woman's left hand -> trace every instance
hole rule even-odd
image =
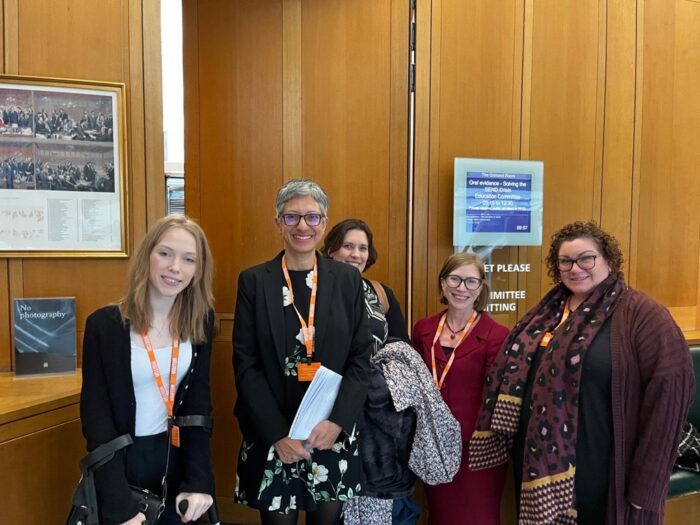
[[[213,499],[211,495],[202,493],[187,493],[183,492],[178,494],[175,501],[175,505],[177,513],[180,517],[182,522],[185,523],[195,521],[206,512],[213,503]],[[186,512],[182,515],[179,509],[179,505],[182,500],[187,500],[188,504]]]
[[[311,448],[322,450],[326,450],[331,448],[335,442],[342,428],[337,424],[328,420],[324,420],[316,425],[307,439],[306,444]]]

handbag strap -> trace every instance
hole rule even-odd
[[[389,310],[390,306],[386,292],[382,284],[378,281],[374,280],[370,280],[371,283],[379,300],[382,307],[383,313],[386,314]]]
[[[79,465],[82,477],[75,491],[72,499],[72,503],[74,507],[83,509],[85,513],[84,517],[86,525],[98,525],[97,501],[93,475],[95,470],[112,459],[117,451],[126,447],[134,442],[130,434],[124,434],[112,440],[97,447],[80,460]]]
[[[108,442],[97,447],[92,451],[81,459],[79,463],[81,472],[84,476],[93,471],[112,459],[116,451],[132,444],[133,440],[129,433],[117,437]]]

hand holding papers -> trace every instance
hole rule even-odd
[[[342,376],[325,367],[321,366],[316,373],[307,390],[297,411],[290,430],[289,437],[294,439],[306,440],[315,426],[329,417],[340,387]]]

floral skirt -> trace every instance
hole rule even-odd
[[[268,448],[252,442],[243,441],[239,454],[236,480],[235,501],[259,510],[287,513],[294,510],[315,511],[317,502],[336,501],[346,502],[360,495],[364,481],[357,439],[360,432],[353,430],[352,434],[341,433],[337,441],[330,450],[314,450],[310,459],[290,464],[284,464],[279,458],[272,446]]]

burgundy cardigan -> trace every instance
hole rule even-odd
[[[680,329],[665,308],[641,292],[628,288],[612,316],[611,337],[612,375],[612,402],[614,449],[607,517],[608,524],[661,525],[669,480],[682,426],[685,421],[694,396],[695,386],[693,367],[687,343]],[[639,510],[633,508],[630,503],[640,506]]]

